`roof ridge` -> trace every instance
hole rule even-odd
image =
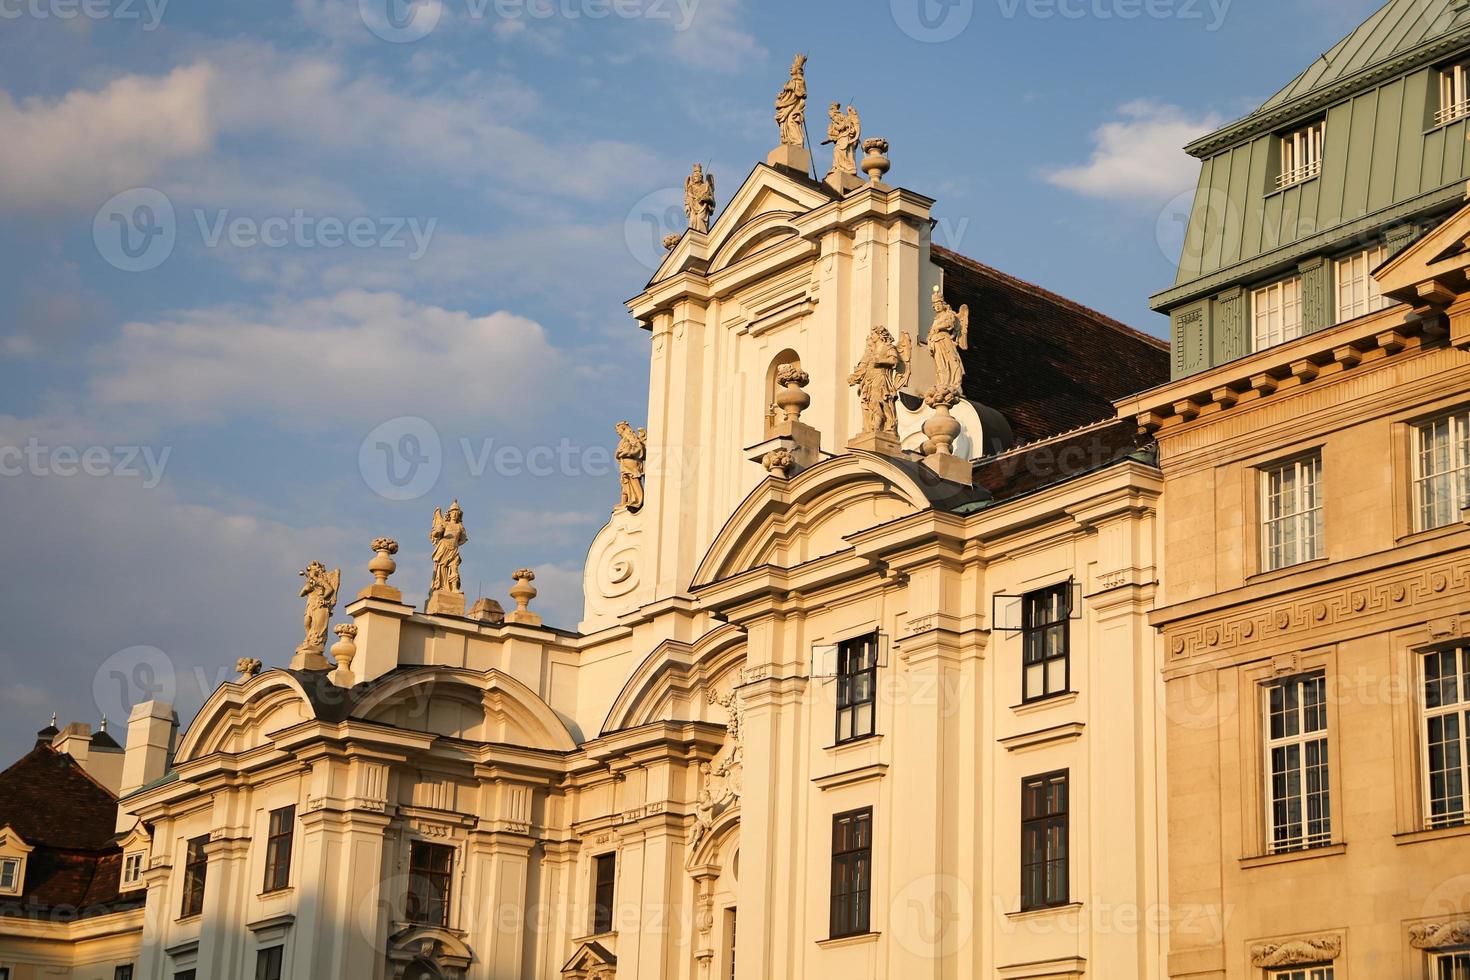
[[[979,457],[973,461],[977,463],[987,463],[1002,459],[1008,456],[1031,450],[1043,445],[1076,436],[1090,430],[1102,428],[1129,421],[1117,415],[1094,422],[1085,424],[1068,430],[1016,445],[991,455]]]
[[[1031,294],[1082,314],[1103,326],[1166,351],[1170,349],[1167,341],[1130,326],[1089,306],[1063,296],[1035,283],[1020,278],[977,260],[936,244],[931,244],[931,250],[940,256],[964,265],[979,273],[1005,282]]]

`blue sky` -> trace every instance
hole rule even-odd
[[[937,241],[1159,334],[1146,297],[1171,282],[1179,200],[1198,170],[1177,146],[1260,103],[1378,6],[1371,0],[1068,0],[416,0],[252,0],[0,0],[0,506],[8,584],[0,598],[5,686],[0,689],[0,762],[20,754],[51,713],[94,724],[149,694],[175,697],[186,719],[241,655],[284,666],[301,637],[297,571],[313,558],[344,569],[344,597],[366,585],[370,539],[385,534],[402,542],[397,583],[419,604],[428,583],[427,533],[434,507],[457,497],[466,510],[465,589],[504,598],[513,568],[536,568],[539,610],[569,628],[580,615],[580,560],[618,494],[606,460],[617,419],[644,420],[647,342],[621,305],[645,282],[661,234],[676,229],[677,188],[694,159],[713,168],[723,201],[777,141],[770,105],[796,50],[807,52],[813,132],[831,100],[857,104],[867,132],[891,141],[891,181],[937,198]]]

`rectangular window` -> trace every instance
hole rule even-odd
[[[844,641],[838,646],[836,740],[839,744],[872,735],[875,731],[876,677],[878,654],[878,634],[864,636]]]
[[[174,974],[174,980],[196,980],[196,969],[188,969],[179,971]],[[0,980],[4,980],[4,978],[0,978]]]
[[[143,864],[145,855],[141,852],[134,852],[125,855],[122,877],[122,884],[126,887],[140,884],[142,879]]]
[[[295,805],[270,811],[267,841],[265,876],[263,892],[271,892],[289,888],[294,832]]]
[[[1431,980],[1470,980],[1470,951],[1456,951],[1440,954],[1435,954],[1432,958]]]
[[[598,935],[613,932],[616,882],[616,852],[611,852],[596,856],[594,865],[593,934]]]
[[[1302,333],[1301,277],[1294,277],[1257,290],[1253,294],[1254,351],[1260,351],[1300,337]]]
[[[1071,581],[1032,592],[1022,597],[1023,687],[1022,702],[1032,702],[1070,691],[1070,619],[1073,587]]]
[[[255,975],[255,980],[281,980],[282,974],[282,962],[283,946],[275,946],[258,950]]]
[[[1467,87],[1467,67],[1464,63],[1443,69],[1441,73],[1441,92],[1440,107],[1435,116],[1435,124],[1443,124],[1470,115],[1470,87]]]
[[[1284,188],[1317,177],[1321,171],[1322,151],[1325,132],[1325,121],[1319,121],[1284,135],[1281,139],[1281,171],[1277,179],[1277,188]]]
[[[1068,818],[1069,774],[1066,770],[1022,779],[1021,844],[1021,911],[1066,905],[1069,900],[1069,829]]]
[[[872,864],[872,807],[836,814],[833,819],[831,874],[830,937],[835,938],[865,934],[870,931],[870,912]]]
[[[409,889],[406,908],[407,919],[412,922],[447,927],[454,851],[452,846],[413,841],[410,847]]]
[[[1338,260],[1335,265],[1337,288],[1337,322],[1343,322],[1384,309],[1393,304],[1382,295],[1378,281],[1371,275],[1371,271],[1387,260],[1387,249],[1383,246],[1377,246]]]
[[[207,835],[194,838],[188,841],[184,869],[184,885],[181,917],[188,917],[202,914],[205,888],[208,866],[208,858],[204,850],[209,840]]]
[[[1298,967],[1282,970],[1275,970],[1270,973],[1271,980],[1334,980],[1334,968],[1329,965],[1319,966]]]
[[[1450,525],[1458,521],[1462,510],[1470,501],[1470,411],[1462,411],[1416,426],[1414,473],[1415,529],[1421,531]]]
[[[11,894],[18,894],[21,888],[20,877],[20,869],[21,865],[19,859],[7,858],[0,860],[0,892]]]
[[[1321,458],[1315,454],[1263,470],[1263,571],[1270,571],[1321,558],[1324,554],[1323,511],[1320,489]]]
[[[1470,646],[1428,652],[1422,656],[1424,679],[1424,734],[1423,755],[1425,760],[1426,822],[1431,827],[1460,825],[1466,823],[1466,788],[1470,778],[1470,739],[1466,736],[1470,725]]]
[[[736,980],[736,947],[737,911],[734,907],[725,910],[728,968],[726,972],[726,980]]]
[[[1265,685],[1265,757],[1269,847],[1272,854],[1331,844],[1331,836],[1326,689],[1325,675],[1301,675]]]
[[[132,964],[127,964],[115,967],[113,980],[133,980],[134,968]]]

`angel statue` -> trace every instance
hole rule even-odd
[[[849,104],[845,116],[842,112],[840,103],[833,102],[829,107],[829,120],[828,137],[822,144],[834,144],[832,172],[857,175],[855,149],[860,140],[861,122],[855,107]]]
[[[620,470],[621,498],[619,508],[632,512],[638,511],[644,504],[643,481],[647,451],[646,445],[648,432],[646,428],[634,429],[627,420],[617,423],[616,429],[620,438],[615,454]]]
[[[463,511],[455,499],[449,507],[447,515],[440,508],[436,508],[429,540],[433,547],[432,560],[434,568],[430,593],[458,593],[462,592],[459,571],[461,560],[459,548],[469,540],[463,523]]]
[[[805,146],[805,110],[807,95],[804,66],[808,56],[798,53],[790,70],[790,77],[775,100],[775,119],[779,127],[781,144],[799,147]]]
[[[946,301],[940,288],[936,285],[933,290],[933,306],[935,317],[930,328],[927,342],[934,360],[936,387],[961,390],[965,368],[959,352],[968,349],[969,305],[962,305],[957,312]]]
[[[307,599],[303,623],[306,636],[298,652],[312,652],[319,653],[325,650],[328,625],[336,603],[340,584],[341,570],[337,569],[329,573],[320,561],[313,561],[297,574],[306,579],[298,595]]]
[[[701,164],[694,163],[691,174],[685,180],[685,196],[684,207],[688,220],[690,229],[703,233],[708,233],[712,215],[716,205],[715,196],[715,187],[713,174],[705,174]]]
[[[862,407],[864,433],[885,433],[896,437],[897,425],[894,403],[898,393],[908,381],[911,356],[911,339],[907,333],[902,333],[898,343],[883,326],[874,326],[870,331],[862,359],[848,378],[848,386],[856,386]]]

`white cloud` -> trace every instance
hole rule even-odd
[[[315,429],[333,422],[375,420],[417,412],[508,424],[525,417],[556,396],[563,360],[537,322],[502,311],[482,316],[417,303],[396,293],[347,290],[330,297],[282,304],[262,311],[221,308],[190,310],[162,320],[125,324],[118,339],[93,351],[91,395],[102,406],[138,408],[179,418],[262,417],[295,427]]]
[[[0,174],[0,204],[23,207],[59,205],[93,207],[116,192],[151,180],[167,162],[204,154],[213,145],[214,131],[209,110],[209,97],[215,76],[206,64],[177,68],[164,77],[121,76],[99,91],[74,91],[53,102],[29,98],[16,103],[7,92],[0,92]]]
[[[1183,145],[1220,126],[1224,120],[1212,113],[1197,118],[1175,106],[1141,99],[1119,107],[1119,119],[1104,124],[1093,132],[1094,150],[1087,164],[1049,169],[1042,174],[1050,183],[1090,197],[1132,200],[1165,200],[1194,186],[1198,178],[1199,162],[1182,151]]]
[[[767,53],[753,35],[741,27],[740,0],[687,0],[670,5],[681,13],[673,24],[672,53],[682,63],[691,67],[722,72],[735,72],[751,63],[763,60]]]

